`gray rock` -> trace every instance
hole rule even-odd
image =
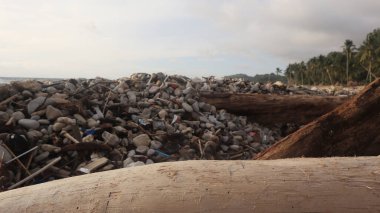
[[[145,164],[147,165],[150,164],[154,164],[154,161],[150,159],[147,159]]]
[[[196,112],[200,112],[200,110],[198,102],[194,102],[192,105],[193,110]]]
[[[136,148],[136,152],[142,154],[146,154],[149,149],[149,147],[147,146],[140,146]]]
[[[53,131],[58,132],[62,130],[66,125],[66,124],[58,122],[57,122],[53,124],[52,129]]]
[[[193,110],[192,106],[185,102],[181,104],[183,105],[182,106],[185,111],[189,112],[193,112]]]
[[[156,140],[152,140],[151,143],[150,148],[156,150],[156,149],[160,149],[162,147],[162,143]]]
[[[61,151],[61,148],[53,145],[47,144],[42,144],[40,147],[41,149],[45,151],[50,153],[51,152],[57,153]]]
[[[97,121],[91,118],[87,120],[87,123],[88,127],[93,128],[97,127],[99,124]]]
[[[35,142],[43,136],[43,135],[44,134],[39,131],[35,130],[31,130],[27,132],[27,137],[30,141],[34,141]]]
[[[134,162],[132,158],[130,157],[129,157],[123,161],[123,167],[125,168],[130,164]]]
[[[21,91],[23,92],[21,93],[24,97],[28,98],[33,97],[33,93],[27,90],[23,90],[25,91]]]
[[[149,93],[153,94],[158,92],[160,88],[161,87],[159,87],[156,85],[152,85],[149,89]]]
[[[151,141],[150,137],[146,134],[141,134],[132,139],[133,144],[137,147],[142,146],[149,146],[151,142]]]
[[[13,113],[12,116],[15,120],[16,121],[21,120],[19,119],[24,119],[25,117],[25,116],[21,111],[17,111]]]
[[[132,156],[136,155],[136,151],[134,150],[130,150],[127,155],[129,157],[134,157]]]
[[[229,148],[229,147],[223,144],[219,146],[221,147],[221,149],[226,152]]]
[[[46,107],[46,118],[49,120],[54,120],[58,118],[58,117],[62,117],[63,115],[63,113],[58,109],[50,105]]]
[[[50,121],[46,119],[40,119],[37,121],[41,124],[39,125],[49,125],[50,123]]]
[[[78,124],[81,125],[86,125],[87,122],[86,121],[84,117],[79,114],[74,114],[74,118],[76,119]]]
[[[22,126],[27,129],[38,129],[40,125],[40,123],[38,121],[30,119],[20,119],[18,122],[18,124]]]
[[[34,80],[29,80],[27,81],[15,81],[11,83],[12,85],[12,86],[16,87],[19,91],[26,90],[32,91],[33,92],[37,92],[41,90],[42,88],[42,84]]]
[[[9,120],[11,116],[10,117],[9,113],[1,111],[0,112],[0,123],[4,123],[8,121]]]
[[[46,97],[38,97],[34,99],[28,103],[27,108],[28,114],[32,114],[33,112],[37,110],[37,108],[41,106],[45,101]]]
[[[158,116],[163,120],[167,117],[168,113],[167,110],[162,109],[162,110],[159,111]]]
[[[129,102],[129,104],[134,105],[135,105],[137,100],[136,93],[132,91],[128,91],[127,94]]]
[[[120,139],[117,135],[109,133],[110,132],[105,131],[102,133],[102,137],[106,143],[113,147],[119,144],[120,143]]]
[[[240,151],[241,147],[238,145],[230,145],[229,148],[235,151]]]
[[[46,152],[43,152],[35,157],[34,160],[34,162],[39,162],[44,160],[48,158],[50,153],[48,151],[44,151]]]
[[[155,154],[155,150],[153,149],[149,149],[147,152],[147,156],[151,156]]]
[[[57,92],[57,89],[51,86],[49,87],[47,87],[46,90],[48,93],[53,94]]]
[[[141,161],[136,161],[138,162],[134,162],[127,165],[126,167],[132,167],[141,166],[145,165],[145,163]]]

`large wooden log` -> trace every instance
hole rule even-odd
[[[190,161],[163,163],[104,172],[74,177],[8,191],[0,193],[0,208],[6,212],[219,212],[351,212],[380,212],[380,157],[291,159],[264,161]]]
[[[345,156],[363,156],[380,155],[380,136],[379,132],[380,122],[380,79],[377,79],[365,88],[358,94],[345,103],[334,110],[324,115],[290,135],[284,138],[268,149],[259,154],[255,159],[274,159],[296,157],[302,157]]]
[[[213,105],[218,109],[226,109],[227,111],[235,114],[248,116],[249,119],[256,122],[267,125],[272,125],[278,123],[295,123],[300,125],[305,124],[332,110],[343,103],[348,99],[347,97],[329,96],[319,96],[297,95],[285,95],[263,94],[202,94],[202,100]]]

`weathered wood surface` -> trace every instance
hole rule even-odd
[[[210,104],[215,105],[217,109],[225,109],[231,113],[248,116],[249,119],[262,124],[271,125],[278,123],[288,123],[305,124],[334,109],[349,99],[348,97],[328,96],[289,95],[259,94],[202,94],[202,100]]]
[[[320,117],[314,121],[306,125],[297,131],[284,138],[268,149],[259,154],[255,159],[273,159],[297,157],[316,157],[339,156],[365,156],[380,155],[380,136],[379,132],[380,124],[380,79],[377,79],[365,88],[358,94],[345,103],[338,107],[334,110]]]
[[[188,161],[164,163],[116,170],[74,177],[26,187],[0,193],[0,208],[8,212],[181,212],[331,212],[380,212],[380,157],[350,157],[352,158],[289,159],[262,161]]]

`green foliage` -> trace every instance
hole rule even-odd
[[[287,78],[284,76],[280,75],[279,76],[280,72],[277,74],[272,73],[268,74],[258,74],[254,76],[253,77],[245,74],[237,74],[223,77],[226,78],[237,79],[241,79],[249,81],[264,83],[269,82],[273,82],[280,81],[285,83],[287,82]]]
[[[372,81],[372,79],[380,75],[380,27],[368,34],[366,38],[360,46],[356,48],[352,40],[347,39],[344,43],[342,52],[338,52],[334,51],[327,54],[311,58],[306,62],[303,61],[289,64],[284,71],[284,73],[290,83],[315,85],[318,84],[344,84],[353,81],[360,83],[364,83]]]

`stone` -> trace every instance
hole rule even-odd
[[[87,121],[87,123],[88,127],[93,128],[97,127],[99,124],[97,121],[91,118],[90,117]]]
[[[134,157],[132,156],[136,155],[136,151],[134,150],[130,150],[127,155],[129,157]]]
[[[48,158],[50,153],[48,151],[44,151],[46,152],[43,152],[35,157],[34,157],[33,161],[37,163],[44,160]]]
[[[163,110],[160,110],[158,114],[159,118],[161,118],[162,120],[166,120],[164,119],[168,116],[168,112],[166,110],[162,109]]]
[[[82,115],[78,114],[74,114],[74,117],[79,125],[86,125],[86,123],[87,123],[85,119]]]
[[[33,97],[33,93],[27,90],[23,90],[25,91],[21,91],[23,92],[21,93],[24,97],[28,98]]]
[[[142,154],[146,154],[149,148],[148,146],[139,146],[136,148],[136,152]]]
[[[57,92],[57,89],[51,86],[49,87],[47,87],[46,90],[48,93],[53,94]]]
[[[10,117],[9,113],[1,111],[0,112],[0,123],[4,123],[8,121],[9,120],[11,116]]]
[[[183,105],[182,106],[185,111],[189,112],[193,112],[193,110],[192,106],[185,102],[181,104]]]
[[[27,137],[30,141],[34,141],[35,142],[43,136],[43,134],[39,131],[35,130],[31,130],[27,132]]]
[[[41,90],[42,88],[42,84],[34,80],[29,80],[27,81],[15,81],[10,84],[19,90],[19,91],[28,90],[32,92],[37,92]]]
[[[152,85],[149,89],[149,93],[154,94],[158,92],[160,88],[160,87],[156,85]]]
[[[229,148],[235,151],[240,151],[241,147],[238,145],[230,145]]]
[[[30,119],[20,119],[18,122],[18,124],[22,126],[27,129],[38,129],[40,127],[40,123],[38,121]]]
[[[106,144],[110,144],[109,145],[114,147],[115,146],[119,144],[120,142],[120,138],[116,135],[110,133],[106,131],[105,131],[102,133],[102,137],[106,143]]]
[[[63,113],[58,109],[50,105],[46,107],[46,118],[49,120],[54,120],[58,118],[58,117],[62,117],[63,115]]]
[[[150,148],[147,152],[147,156],[151,156],[155,154],[156,151],[155,150]]]
[[[61,150],[61,148],[50,144],[42,144],[40,147],[41,149],[50,153],[50,152],[59,153]]]
[[[150,164],[154,164],[154,161],[150,159],[147,159],[145,164],[147,165]]]
[[[17,111],[13,113],[12,112],[12,116],[15,120],[16,121],[21,120],[19,119],[24,119],[25,117],[25,116],[21,111]]]
[[[50,123],[50,121],[46,119],[40,119],[37,121],[41,124],[39,125],[49,125]]]
[[[127,165],[126,167],[132,167],[141,166],[145,165],[145,163],[141,161],[136,161],[138,162],[134,162]]]
[[[30,115],[35,111],[36,111],[38,107],[39,107],[45,102],[46,98],[47,97],[38,97],[34,99],[28,103],[27,108],[28,114]]]
[[[151,143],[150,148],[156,150],[156,149],[160,149],[162,147],[162,143],[161,142],[156,140],[152,140]]]
[[[57,122],[53,124],[52,129],[53,131],[58,132],[62,130],[66,125],[66,124],[58,122]]]
[[[125,168],[130,164],[134,162],[132,158],[130,157],[129,157],[123,161],[123,167]]]
[[[151,142],[151,141],[150,137],[146,134],[141,134],[133,138],[132,143],[133,141],[133,143],[136,147],[143,146],[149,146]]]

